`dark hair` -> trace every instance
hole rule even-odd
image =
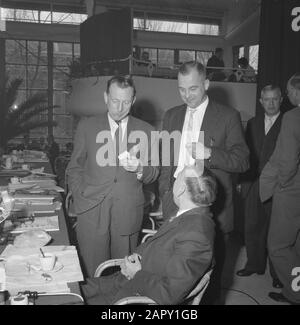
[[[248,66],[249,63],[246,57],[242,57],[238,59],[238,64],[242,66]]]
[[[120,88],[132,88],[133,90],[133,97],[135,97],[136,93],[136,89],[133,80],[130,75],[118,75],[113,77],[107,81],[106,93],[108,94],[110,89],[111,85],[116,83]]]
[[[193,70],[197,70],[199,74],[204,76],[206,79],[206,70],[204,66],[204,65],[199,62],[195,61],[186,61],[188,62],[184,62],[179,68],[179,69],[178,73],[183,75],[187,75],[188,74]]]
[[[289,82],[291,86],[298,90],[300,90],[300,72],[295,73],[290,79]]]
[[[185,177],[185,181],[187,188],[188,192],[190,195],[191,201],[195,204],[199,206],[209,206],[214,202],[216,198],[217,188],[217,184],[215,178],[212,174],[208,169],[204,168],[203,174],[199,176],[189,177]]]

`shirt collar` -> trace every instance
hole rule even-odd
[[[265,114],[265,119],[271,119],[273,123],[275,121],[280,114],[280,110],[276,115],[270,116],[269,116]]]
[[[108,112],[107,113],[108,119],[111,129],[113,128],[117,128],[118,127],[118,123],[116,121],[112,119]],[[127,125],[128,121],[128,116],[126,116],[126,117],[122,119],[120,123],[122,127],[122,129]]]
[[[196,111],[200,111],[206,109],[207,105],[208,107],[209,99],[207,95],[206,94],[206,99],[201,104],[195,108],[186,107],[188,108],[188,110]]]

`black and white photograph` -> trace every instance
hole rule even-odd
[[[247,305],[277,306],[300,305],[300,0],[0,0],[0,305],[71,305],[74,311],[80,306],[102,306],[91,313],[98,320],[120,320],[131,323],[140,320],[201,320],[201,306]]]

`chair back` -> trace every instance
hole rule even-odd
[[[209,284],[211,276],[212,270],[211,268],[207,273],[205,273],[196,286],[188,296],[186,299],[187,300],[193,297],[191,304],[192,305],[199,305],[206,290]]]

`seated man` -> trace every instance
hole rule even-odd
[[[155,235],[142,245],[138,246],[134,254],[125,257],[121,267],[121,271],[109,276],[105,276],[98,278],[88,279],[86,284],[82,286],[82,290],[88,304],[109,305],[124,297],[140,295],[149,297],[159,304],[178,304],[183,301],[203,275],[208,271],[212,264],[214,237],[214,224],[209,207],[216,198],[216,182],[206,169],[204,173],[197,167],[189,167],[184,168],[178,175],[173,187],[174,202],[180,207],[178,213],[163,224]]]

